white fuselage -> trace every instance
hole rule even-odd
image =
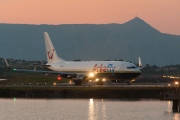
[[[138,74],[137,77],[141,72],[137,66],[132,63],[127,62],[123,61],[76,61],[78,62],[72,61],[64,61],[66,62],[61,62],[51,63],[49,68],[55,71],[66,72],[72,73],[87,74],[92,72],[98,74],[123,74],[123,78],[122,79],[126,78],[126,74],[128,75],[127,79],[135,78],[134,75],[131,78],[131,74]],[[119,76],[120,78],[118,79],[121,79],[121,77]]]
[[[88,72],[105,73],[113,73],[111,72],[118,73],[126,73],[124,72],[133,73],[140,73],[140,72],[139,68],[132,63],[121,61],[81,61],[75,62],[71,61],[67,61],[65,62],[61,62],[51,63],[51,65],[50,69],[55,70],[53,71],[70,72],[80,72],[78,73],[84,72]]]

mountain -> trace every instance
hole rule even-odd
[[[45,45],[44,43],[43,32],[48,32],[59,56],[66,60],[73,60],[77,59],[86,60],[117,60],[122,59],[128,61],[137,62],[139,56],[140,56],[144,65],[146,64],[162,66],[167,65],[176,64],[180,64],[180,54],[179,50],[180,40],[180,36],[162,33],[151,26],[141,19],[137,17],[123,24],[74,24],[52,25],[38,25],[16,24],[0,24],[0,57],[29,60],[46,60]]]

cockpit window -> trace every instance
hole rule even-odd
[[[138,67],[135,66],[131,66],[126,68],[130,69],[134,69]]]

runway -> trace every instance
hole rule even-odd
[[[94,83],[87,83],[83,84],[80,86],[75,86],[72,82],[71,84],[69,83],[59,83],[61,84],[52,85],[58,87],[64,87],[62,86],[67,87],[129,87],[127,88],[132,87],[168,87],[173,86],[169,83],[133,83],[130,85],[125,84],[127,83],[104,83],[104,85],[97,85]]]
[[[163,91],[170,90],[175,90],[175,87],[169,87],[165,84],[134,84],[130,85],[114,83],[109,83],[102,85],[96,85],[92,83],[90,84],[84,84],[81,86],[74,86],[73,82],[72,84],[66,83],[61,83],[55,85],[49,84],[45,84],[17,85],[8,85],[0,86],[0,93],[2,98],[10,98],[14,97],[18,98],[82,98],[86,98],[115,99],[146,99],[144,98],[151,99],[161,99],[161,95]]]
[[[42,84],[38,83],[40,84],[19,84],[15,85],[17,84],[11,85],[0,85],[0,87],[69,87],[67,88],[72,87],[80,87],[78,88],[83,87],[103,87],[101,88],[106,87],[115,87],[130,88],[141,88],[145,87],[143,88],[152,87],[175,87],[174,83],[151,83],[147,82],[139,83],[132,83],[131,85],[127,85],[127,83],[122,83],[106,82],[102,85],[96,85],[96,83],[94,82],[88,83],[84,83],[80,86],[75,86],[73,82],[71,83],[58,83],[48,84],[44,83],[46,84],[40,83]]]

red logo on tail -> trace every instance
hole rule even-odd
[[[51,52],[47,52],[49,60],[50,59],[54,58],[53,57],[53,54],[54,50],[53,48],[52,53]]]

